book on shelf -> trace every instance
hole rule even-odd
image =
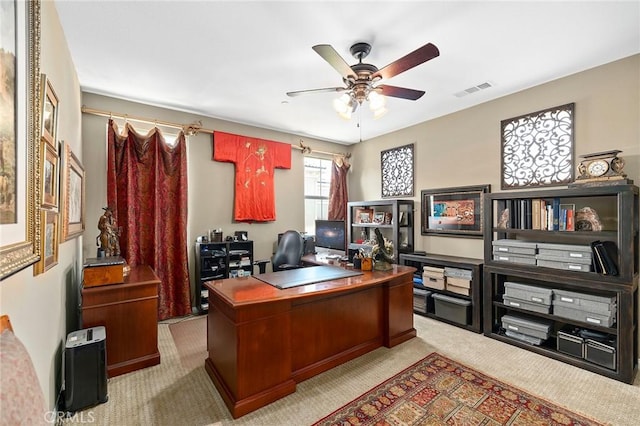
[[[560,199],[555,197],[552,201],[553,215],[552,219],[553,227],[549,229],[551,230],[557,231],[559,230],[560,206]]]
[[[575,212],[575,204],[560,204],[559,207],[560,211],[560,215],[559,230],[562,231],[574,231],[574,223],[573,219]]]
[[[618,275],[618,270],[616,262],[618,257],[618,252],[616,244],[611,241],[604,241],[596,240],[591,243],[591,246],[593,254],[593,263],[595,271],[607,275]]]

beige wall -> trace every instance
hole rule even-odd
[[[615,149],[622,150],[627,174],[636,184],[640,184],[640,54],[564,78],[411,127],[353,146],[352,172],[350,176],[350,200],[371,200],[380,198],[380,151],[386,149],[415,142],[415,190],[416,212],[420,213],[420,191],[426,189],[443,188],[484,184],[490,184],[492,192],[500,192],[500,122],[505,119],[559,105],[575,102],[575,143],[576,163],[582,154]],[[430,253],[453,254],[468,257],[483,258],[483,241],[478,239],[431,236],[421,236],[417,220],[416,247]],[[383,119],[394,119],[392,110]]]
[[[236,223],[232,221],[234,196],[235,168],[233,164],[212,161],[212,134],[202,133],[188,138],[188,182],[189,190],[188,213],[188,234],[191,284],[196,276],[193,263],[194,244],[197,236],[205,234],[209,229],[222,228],[224,235],[233,235],[234,231],[245,230],[254,242],[254,259],[270,259],[277,234],[290,229],[304,230],[304,203],[303,157],[300,150],[292,149],[292,169],[275,169],[276,222],[262,223]],[[106,129],[108,118],[89,114],[83,114],[83,136],[86,168],[92,172],[87,176],[88,191],[87,196],[87,213],[88,221],[83,250],[85,256],[95,257],[95,237],[98,233],[96,225],[107,199],[106,190]],[[155,107],[88,93],[83,93],[83,104],[89,108],[177,123],[191,123],[195,120],[202,120],[203,128],[255,137],[297,145],[300,137],[293,135]],[[303,143],[316,150],[331,152],[344,152],[346,146],[305,138]],[[135,128],[142,128],[146,125],[132,122]],[[168,134],[171,129],[163,129]]]
[[[79,272],[82,260],[82,237],[60,243],[58,264],[44,274],[33,277],[33,267],[29,267],[0,282],[0,312],[10,315],[15,332],[25,345],[33,361],[48,407],[54,407],[61,379],[60,371],[62,351],[67,333],[77,328],[75,308]],[[75,154],[82,160],[80,89],[75,70],[53,2],[44,1],[41,6],[41,70],[51,81],[59,101],[58,138],[68,143]]]
[[[637,186],[640,181],[640,54],[520,92],[374,139],[353,147],[352,170],[350,177],[350,200],[371,200],[380,198],[380,150],[412,143],[416,146],[415,189],[416,213],[420,212],[420,190],[486,184],[490,184],[492,192],[500,192],[500,122],[505,119],[575,101],[575,143],[576,163],[582,154],[619,149],[626,162],[625,171]],[[415,248],[429,253],[450,254],[483,259],[483,240],[477,239],[420,235],[420,223],[416,220]],[[392,119],[392,110],[384,119]]]

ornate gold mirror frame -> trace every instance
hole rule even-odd
[[[0,190],[1,211],[0,224],[0,280],[5,278],[37,262],[40,255],[40,218],[39,210],[40,190],[40,125],[40,0],[13,2],[16,19],[3,11],[2,24],[14,27],[15,45],[4,48],[13,51],[15,60],[9,54],[2,58],[9,66],[13,65],[15,69],[13,107],[7,105],[2,113],[10,115],[7,123],[13,122],[13,128],[8,126],[7,135],[3,135],[3,167],[2,184]]]

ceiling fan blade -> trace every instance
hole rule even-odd
[[[323,44],[319,45],[313,46],[313,50],[315,51],[324,59],[345,78],[352,76],[355,78],[356,76],[354,72],[350,66],[336,51],[331,45]]]
[[[372,75],[372,78],[379,76],[385,79],[390,78],[410,69],[427,61],[439,56],[439,50],[435,45],[428,43],[403,57],[389,64]]]
[[[306,94],[320,93],[329,92],[342,92],[347,90],[347,88],[341,87],[329,87],[331,88],[326,88],[312,89],[296,91],[286,92],[287,96],[293,97]]]
[[[426,92],[417,90],[399,87],[395,86],[384,85],[380,85],[375,88],[375,90],[379,91],[382,95],[399,98],[411,100],[416,100],[423,96]]]

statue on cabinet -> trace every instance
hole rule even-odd
[[[113,218],[113,211],[111,207],[108,206],[103,208],[104,212],[100,218],[98,224],[98,229],[100,230],[100,234],[96,239],[96,243],[99,248],[98,253],[98,257],[107,256],[120,256],[120,243],[119,245],[120,232],[117,226],[115,218]]]

